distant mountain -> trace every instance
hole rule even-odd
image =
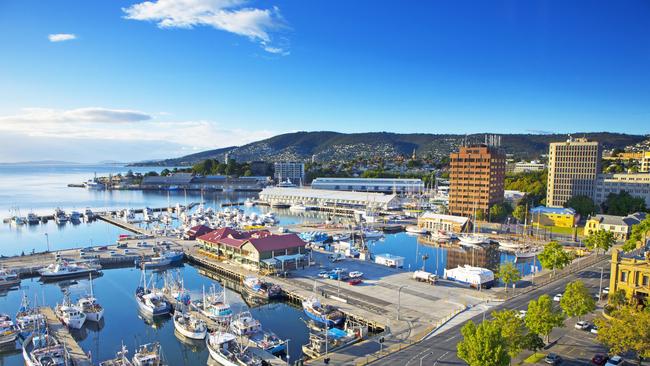
[[[319,161],[347,160],[352,158],[393,157],[401,155],[409,156],[415,151],[418,156],[429,156],[439,159],[447,156],[465,141],[472,142],[483,142],[486,134],[459,135],[447,134],[401,134],[384,132],[348,134],[326,131],[300,132],[284,134],[241,146],[235,146],[206,151],[177,158],[145,163],[148,165],[173,166],[189,165],[208,158],[223,161],[226,153],[238,161],[308,161],[314,156]],[[501,145],[505,152],[517,158],[528,159],[535,159],[548,152],[549,142],[564,141],[568,136],[564,134],[501,134]],[[645,140],[647,136],[604,132],[576,133],[571,135],[578,137],[584,137],[601,142],[606,149],[623,148]]]

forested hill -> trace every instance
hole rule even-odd
[[[462,135],[440,134],[401,134],[384,132],[370,133],[342,133],[326,131],[317,132],[299,132],[284,134],[241,146],[236,146],[206,151],[182,157],[146,163],[167,166],[189,165],[208,158],[223,161],[225,153],[238,161],[254,161],[258,160],[271,161],[289,160],[298,161],[309,161],[314,155],[318,161],[346,160],[360,157],[365,158],[380,157],[389,158],[401,155],[409,156],[415,151],[418,156],[428,156],[438,159],[447,156],[465,140],[472,142],[483,142],[485,134]],[[501,136],[502,148],[516,158],[527,159],[534,159],[548,152],[548,143],[566,140],[567,134],[506,134]],[[584,137],[601,142],[606,149],[617,148],[633,145],[646,139],[646,136],[603,132],[594,133],[573,133],[575,137]]]

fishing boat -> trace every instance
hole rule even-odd
[[[79,299],[77,305],[80,310],[84,313],[89,321],[98,322],[103,318],[104,312],[104,308],[99,304],[94,296],[93,288],[92,275],[90,275],[90,295],[83,297]]]
[[[143,269],[141,279],[142,284],[136,289],[135,298],[139,308],[145,315],[154,316],[160,316],[169,314],[170,310],[170,305],[165,299],[162,291],[157,290],[153,284],[153,276],[148,287],[148,284],[147,286],[146,273]]]
[[[428,233],[427,232],[427,230],[414,225],[410,225],[405,227],[406,232],[415,234],[419,234],[419,235]]]
[[[22,339],[26,339],[34,332],[44,332],[46,328],[46,320],[43,314],[39,313],[37,309],[31,308],[28,298],[24,292],[21,302],[21,305],[16,315],[16,324],[20,333],[19,334]]]
[[[58,225],[62,225],[68,222],[68,217],[65,213],[64,211],[59,208],[56,208],[54,213],[53,217],[55,221]]]
[[[85,276],[93,273],[97,273],[101,267],[98,264],[90,262],[72,262],[60,259],[55,263],[51,264],[47,267],[38,271],[42,280],[46,281],[49,280],[56,280],[73,277]]]
[[[250,341],[258,347],[272,354],[276,354],[281,353],[286,351],[286,341],[281,339],[274,333],[263,329],[263,330],[248,336]]]
[[[79,223],[81,219],[82,215],[77,211],[72,211],[70,214],[70,221],[74,223]]]
[[[74,329],[81,329],[87,318],[86,314],[83,313],[80,308],[71,303],[69,293],[65,292],[62,304],[56,305],[55,309],[55,313],[58,318],[69,328]]]
[[[89,208],[86,208],[83,214],[83,216],[86,221],[90,221],[93,220],[96,216],[93,211]]]
[[[235,335],[231,333],[219,331],[217,331],[208,335],[206,342],[210,356],[222,366],[262,366],[262,360],[252,354],[238,343]]]
[[[444,274],[445,278],[459,282],[464,284],[468,284],[472,287],[479,288],[488,288],[492,287],[495,278],[493,272],[487,268],[475,267],[468,265],[458,266],[457,268],[447,269],[444,270]]]
[[[173,317],[173,321],[175,330],[185,337],[192,339],[202,340],[206,337],[207,333],[207,326],[205,322],[194,315],[179,311],[176,311]]]
[[[306,315],[311,319],[321,324],[325,324],[329,327],[339,325],[344,321],[344,314],[337,309],[329,305],[322,305],[316,297],[310,297],[302,302],[303,309]]]
[[[0,288],[10,288],[19,285],[21,280],[19,276],[15,271],[11,270],[4,269],[0,269]]]
[[[254,318],[250,312],[246,311],[240,313],[232,320],[231,324],[231,328],[232,332],[236,335],[248,335],[253,334],[258,332],[262,330],[261,324],[258,320]]]
[[[64,346],[57,341],[54,337],[48,334],[34,333],[23,342],[22,349],[23,358],[26,366],[72,366],[72,362]]]
[[[277,285],[268,283],[262,281],[258,278],[254,276],[246,276],[243,280],[243,287],[244,291],[253,296],[264,299],[270,299],[279,297],[282,293],[281,287]]]
[[[0,314],[0,345],[3,345],[15,342],[15,341],[19,334],[19,330],[12,320],[10,316],[6,314]]]
[[[301,347],[304,354],[311,358],[317,358],[328,352],[335,352],[340,349],[362,339],[367,333],[367,328],[359,325],[345,328],[347,329],[332,328],[326,329],[319,329],[309,333],[309,342]]]
[[[160,344],[156,342],[142,345],[137,349],[134,355],[132,360],[133,366],[165,366],[169,365],[164,361],[161,351],[161,347]]]
[[[35,213],[31,212],[27,214],[27,223],[30,225],[35,225],[40,223],[40,219]]]
[[[191,306],[202,314],[215,321],[221,324],[227,324],[231,320],[233,313],[231,307],[226,301],[225,288],[218,292],[214,284],[211,288],[211,293],[207,295],[205,293],[205,288],[203,288],[202,300],[191,302]]]
[[[105,361],[99,363],[99,366],[133,366],[133,365],[129,360],[127,357],[128,351],[128,350],[125,345],[122,345],[122,346],[121,350],[116,353],[116,357],[113,359]]]

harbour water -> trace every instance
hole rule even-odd
[[[201,201],[216,210],[221,210],[220,203],[244,201],[248,197],[255,197],[254,193],[244,194],[209,192],[202,195],[198,192],[98,191],[66,187],[70,183],[79,183],[91,178],[96,171],[98,175],[124,173],[130,168],[115,166],[86,166],[72,165],[50,166],[0,166],[0,217],[8,217],[11,209],[18,207],[24,216],[31,210],[37,213],[50,213],[54,207],[61,207],[67,211],[84,209],[160,207]],[[105,270],[103,275],[94,281],[95,294],[106,309],[106,317],[102,325],[86,327],[75,335],[84,350],[91,353],[96,362],[111,358],[123,343],[132,350],[135,345],[155,340],[161,342],[166,359],[173,365],[204,365],[208,357],[204,344],[181,342],[175,335],[171,320],[150,324],[138,314],[133,294],[140,277],[140,272],[134,268]],[[51,221],[45,224],[17,227],[7,224],[0,225],[0,255],[18,255],[35,251],[45,251],[49,243],[51,250],[94,245],[112,244],[124,231],[102,221],[59,226]],[[405,270],[424,268],[443,276],[444,269],[466,264],[492,268],[505,261],[515,261],[513,256],[494,249],[466,249],[457,246],[439,247],[417,237],[404,233],[388,234],[384,239],[369,244],[373,254],[388,253],[405,257]],[[259,319],[264,327],[274,332],[282,338],[290,338],[290,360],[300,359],[300,346],[308,342],[308,331],[303,321],[302,310],[283,303],[272,303],[251,309],[252,314]],[[23,291],[32,299],[52,305],[62,300],[64,290],[69,290],[73,298],[88,292],[88,280],[64,284],[43,284],[34,279],[22,280],[21,288],[0,295],[0,313],[16,314]],[[202,287],[217,283],[187,264],[182,269],[186,287],[199,296]],[[311,212],[295,215],[286,210],[274,210],[282,225],[312,221],[326,217]],[[0,353],[0,365],[22,365],[21,355],[11,350]],[[228,290],[228,297],[236,312],[246,306],[239,293]],[[253,212],[262,213],[271,209],[264,207],[239,207],[248,213]],[[532,262],[516,264],[525,275],[531,272]],[[133,168],[134,171],[145,172],[162,168]]]

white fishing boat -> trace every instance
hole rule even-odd
[[[64,296],[63,303],[56,305],[55,309],[55,313],[58,318],[69,328],[76,329],[81,329],[85,322],[87,318],[86,314],[83,313],[80,308],[71,303],[68,292]]]
[[[221,291],[217,291],[215,285],[213,284],[211,291],[207,296],[205,293],[205,288],[203,288],[202,299],[198,301],[191,302],[191,306],[202,314],[213,320],[214,320],[221,324],[227,324],[231,320],[233,313],[229,304],[227,303],[225,289],[222,288]]]
[[[47,267],[38,271],[42,280],[55,280],[72,277],[85,276],[97,272],[101,268],[98,264],[90,262],[72,262],[60,259],[55,263],[51,264]]]
[[[311,297],[302,301],[302,304],[304,312],[309,318],[321,324],[327,325],[329,327],[340,325],[344,320],[345,317],[343,313],[334,307],[327,305],[322,305],[316,297]]]
[[[83,216],[86,221],[90,221],[94,219],[96,216],[93,211],[89,208],[86,208],[84,211]]]
[[[26,366],[72,366],[72,362],[64,346],[57,341],[54,337],[48,334],[34,333],[23,342],[22,349],[23,358]]]
[[[59,208],[56,208],[54,212],[54,213],[53,217],[56,223],[60,225],[66,224],[68,220],[68,216],[65,213],[64,211]]]
[[[185,313],[180,311],[176,311],[173,317],[174,326],[176,330],[182,335],[187,338],[192,339],[202,340],[206,337],[207,333],[207,327],[206,322],[202,320],[191,314]]]
[[[164,366],[169,365],[163,360],[162,352],[160,344],[156,342],[142,345],[137,349],[133,357],[133,362],[132,362],[134,366]]]
[[[94,296],[92,277],[92,274],[90,277],[90,295],[83,297],[79,299],[77,305],[86,316],[88,321],[99,322],[103,318],[104,312],[104,308],[99,304]]]
[[[27,214],[27,223],[31,225],[39,224],[40,222],[40,218],[35,213],[31,212]]]
[[[34,331],[41,332],[46,330],[46,320],[43,314],[42,314],[36,309],[31,307],[28,298],[24,292],[21,302],[21,305],[16,315],[16,324],[22,338],[25,339],[31,335]]]
[[[416,234],[426,234],[427,232],[427,230],[414,225],[408,225],[410,226],[406,226],[406,232]]]
[[[0,288],[10,288],[19,285],[21,280],[19,276],[15,271],[11,270],[4,269],[0,269]]]
[[[258,347],[272,354],[276,354],[281,353],[286,351],[286,341],[281,339],[274,333],[270,331],[262,330],[262,331],[252,334],[248,336],[249,340],[255,344]]]
[[[493,285],[495,277],[493,272],[487,268],[475,267],[468,265],[458,266],[457,268],[447,269],[444,270],[444,274],[445,278],[451,280],[466,284],[476,288],[480,287],[485,288],[489,288]]]
[[[206,342],[210,356],[222,366],[262,366],[262,360],[254,356],[248,350],[238,343],[235,335],[231,333],[219,331],[217,331],[208,335]]]
[[[282,290],[280,286],[262,281],[258,277],[252,276],[247,276],[242,280],[243,286],[243,290],[250,295],[256,297],[267,300],[278,297],[282,295]]]
[[[160,316],[169,314],[170,310],[170,304],[165,300],[164,295],[160,290],[156,289],[153,283],[153,276],[148,287],[145,271],[143,269],[141,279],[142,285],[136,289],[135,298],[139,308],[144,314],[151,316]]]
[[[0,314],[0,345],[3,345],[15,342],[15,341],[19,334],[19,330],[12,320],[10,316],[6,314]]]
[[[86,188],[90,190],[101,190],[105,189],[105,185],[104,184],[99,182],[95,179],[91,179],[84,182],[85,189]]]
[[[128,353],[128,349],[123,344],[121,350],[116,353],[116,357],[113,359],[105,361],[99,363],[99,366],[134,366],[131,362],[127,357]]]
[[[250,335],[259,332],[262,328],[261,324],[258,320],[254,318],[250,312],[245,311],[240,313],[232,320],[231,324],[231,328],[232,332],[236,335]]]

